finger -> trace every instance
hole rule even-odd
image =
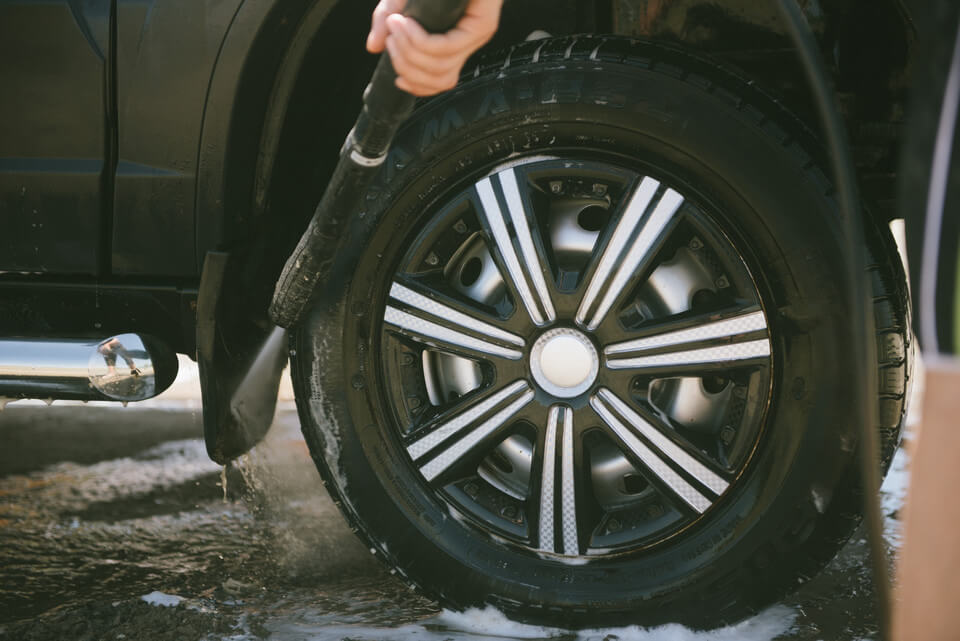
[[[402,31],[418,50],[430,56],[443,57],[472,53],[475,37],[473,33],[459,28],[459,25],[444,34],[429,34],[416,20],[405,17],[398,16],[391,19],[389,25],[391,32]]]
[[[452,29],[443,34],[430,34],[414,19],[400,15],[388,16],[388,28],[391,32],[401,29],[406,33],[419,50],[430,55],[440,56],[461,55],[465,58],[491,39],[498,26],[502,0],[471,0],[464,15]]]
[[[386,40],[386,47],[390,55],[391,61],[398,76],[404,80],[407,85],[417,89],[416,95],[429,95],[442,91],[440,79],[446,77],[447,71],[442,76],[423,69],[411,63],[405,50],[399,46],[396,34],[391,34]]]
[[[395,40],[395,45],[407,62],[425,72],[434,75],[442,75],[459,68],[463,61],[463,56],[461,52],[447,55],[436,55],[425,52],[413,41],[406,26],[400,26],[399,21],[390,20],[391,35]],[[407,19],[403,25],[415,22]],[[394,23],[398,24],[395,28]]]
[[[437,83],[428,86],[410,83],[402,77],[398,77],[395,84],[401,89],[415,96],[424,97],[434,95],[453,88],[456,84],[458,80],[458,74],[454,74],[438,79]]]
[[[439,52],[452,49],[466,52],[468,56],[485,44],[490,41],[498,28],[503,0],[471,0],[463,16],[453,28],[445,33],[430,37],[431,41],[423,46],[433,47]],[[421,36],[426,34],[421,28]]]
[[[367,50],[371,53],[379,53],[383,51],[384,47],[384,42],[388,34],[388,29],[386,24],[386,20],[390,15],[398,13],[403,10],[405,4],[405,0],[381,0],[373,11],[370,31],[366,43]]]
[[[398,88],[412,95],[419,97],[424,97],[431,94],[427,92],[424,88],[411,84],[402,77],[398,76],[395,83]]]
[[[447,91],[456,87],[460,79],[460,69],[462,65],[457,68],[438,78],[440,91]]]
[[[475,18],[480,20],[479,24],[483,24],[485,29],[493,33],[499,24],[503,2],[503,0],[470,0],[464,14],[468,18]]]
[[[425,72],[409,64],[408,60],[404,56],[403,51],[398,48],[393,35],[387,38],[387,50],[390,51],[391,60],[398,75],[397,86],[417,96],[429,96],[440,92],[455,85],[458,78],[458,69],[453,69],[440,75]]]

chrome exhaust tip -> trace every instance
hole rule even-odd
[[[126,402],[143,400],[157,395],[171,385],[177,374],[178,366],[176,355],[165,343],[151,336],[129,333],[98,339],[0,338],[0,396],[10,399],[33,398],[64,400],[101,400]]]

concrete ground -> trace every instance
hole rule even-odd
[[[0,639],[134,639],[141,640],[242,639],[385,640],[398,639],[647,639],[653,641],[700,639],[763,641],[774,639],[849,641],[874,637],[876,614],[864,535],[859,531],[828,568],[781,604],[733,628],[698,634],[678,626],[573,632],[518,625],[494,611],[459,613],[440,612],[435,604],[413,594],[376,562],[351,532],[324,491],[301,436],[288,381],[284,384],[276,418],[266,441],[226,472],[205,455],[195,367],[186,360],[176,384],[164,396],[129,407],[31,402],[11,403],[0,416]],[[900,452],[884,487],[888,540],[898,543],[898,513],[906,486],[906,455]]]

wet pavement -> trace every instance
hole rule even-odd
[[[675,641],[689,639],[764,641],[775,639],[848,641],[876,638],[876,613],[863,532],[858,532],[829,567],[781,604],[735,627],[699,634],[678,626],[573,632],[515,624],[493,610],[459,613],[441,612],[435,604],[414,594],[385,570],[356,539],[327,496],[302,440],[292,401],[282,400],[268,439],[226,472],[205,456],[198,402],[176,398],[128,408],[14,403],[0,414],[0,640],[25,641],[44,639],[128,639],[135,640],[252,639],[308,640],[574,639]],[[899,542],[898,514],[906,487],[906,455],[900,451],[883,490],[888,540]]]

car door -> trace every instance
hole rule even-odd
[[[104,243],[109,211],[105,191],[109,186],[107,152],[111,133],[108,88],[110,32],[110,0],[72,0],[68,1],[0,0],[0,213],[0,271],[95,275],[107,268]]]
[[[116,0],[116,27],[117,163],[114,181],[111,262],[114,276],[135,276],[194,277],[198,275],[195,235],[196,225],[195,198],[199,165],[199,150],[205,105],[213,72],[222,43],[241,0]]]

